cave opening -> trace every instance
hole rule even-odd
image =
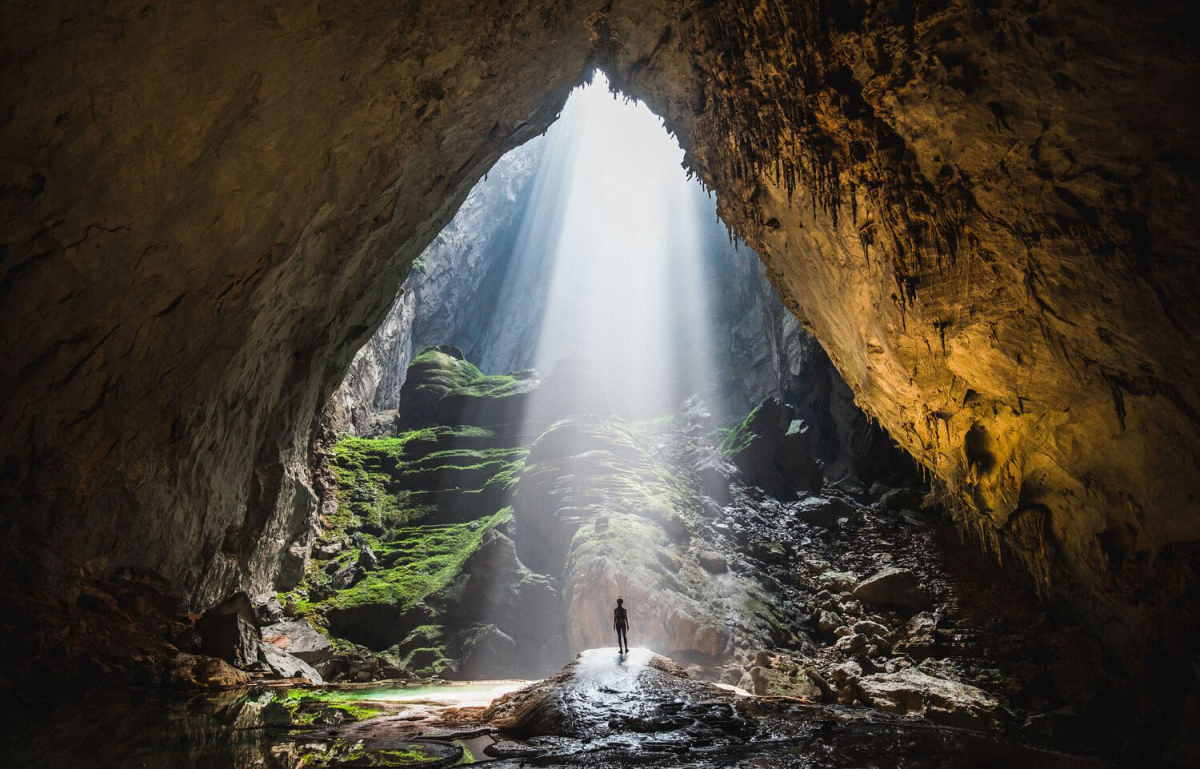
[[[783,615],[755,617],[751,604],[767,605],[762,579],[737,576],[724,563],[746,549],[731,539],[697,536],[700,527],[719,534],[740,516],[721,507],[755,495],[788,503],[820,489],[825,479],[863,497],[876,481],[924,491],[914,467],[857,408],[821,350],[784,306],[756,254],[722,225],[713,199],[685,168],[683,150],[646,105],[619,94],[599,71],[571,95],[549,132],[504,155],[470,193],[454,218],[420,256],[383,324],[356,357],[332,402],[337,521],[321,533],[302,585],[285,584],[284,607],[387,659],[390,668],[412,674],[475,678],[547,675],[576,653],[611,644],[603,623],[617,597],[626,596],[641,626],[639,642],[709,674],[782,635]],[[735,634],[731,626],[744,623],[755,629]],[[415,593],[392,590],[401,581]]]

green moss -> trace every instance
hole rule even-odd
[[[340,711],[349,719],[356,721],[368,720],[385,714],[387,709],[353,697],[348,692],[300,689],[291,689],[280,694],[276,694],[273,701],[283,706],[287,711],[293,725],[304,726],[314,725],[322,714],[332,709]]]
[[[466,386],[456,390],[455,395],[484,398],[502,398],[512,396],[528,390],[528,385],[522,380],[518,379],[511,375],[481,375]]]
[[[749,427],[758,413],[760,407],[755,407],[737,427],[732,429],[724,428],[718,429],[724,436],[719,446],[719,450],[727,456],[732,456],[745,449],[756,436]]]
[[[463,563],[479,546],[486,531],[511,519],[511,508],[505,508],[486,519],[467,523],[415,525],[399,528],[393,539],[379,542],[377,553],[383,566],[370,572],[357,584],[333,594],[329,599],[310,605],[310,609],[347,608],[365,604],[382,604],[395,606],[401,611],[411,608],[426,597],[443,589],[460,573]]]

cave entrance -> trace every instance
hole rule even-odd
[[[611,613],[617,596],[627,599],[636,646],[654,648],[715,677],[723,666],[751,650],[804,644],[776,590],[789,560],[816,547],[814,526],[832,526],[852,503],[822,491],[828,482],[859,493],[885,475],[906,483],[910,464],[862,414],[820,348],[785,308],[754,251],[730,236],[717,214],[715,201],[684,169],[684,152],[651,110],[612,91],[600,72],[570,98],[548,133],[506,154],[472,191],[452,220],[417,260],[385,322],[357,356],[330,406],[338,498],[304,581],[287,595],[295,610],[383,660],[396,673],[474,678],[546,675],[581,650],[612,645]]]
[[[545,134],[506,154],[475,187],[454,219],[416,261],[384,328],[359,355],[347,380],[356,391],[343,390],[352,420],[397,409],[408,363],[427,345],[453,345],[485,373],[499,375],[526,369],[549,372],[561,365],[584,366],[602,377],[610,406],[627,418],[655,418],[671,411],[690,395],[700,395],[720,422],[741,418],[756,401],[787,386],[771,353],[774,340],[795,330],[753,250],[731,236],[718,217],[715,201],[684,168],[684,151],[646,105],[614,93],[602,72],[572,93],[559,118]]]

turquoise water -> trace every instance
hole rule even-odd
[[[348,700],[360,700],[399,703],[450,705],[466,706],[471,705],[486,705],[497,697],[521,687],[528,682],[522,681],[487,681],[483,682],[472,682],[379,687],[337,690],[338,697]]]

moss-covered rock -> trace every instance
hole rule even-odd
[[[525,414],[529,396],[538,385],[537,379],[527,375],[485,375],[475,366],[462,358],[462,352],[451,346],[428,347],[410,363],[401,392],[400,425],[409,429],[439,425],[449,426],[466,425],[500,427],[518,424]]]
[[[775,398],[767,398],[748,415],[740,425],[725,434],[720,450],[737,466],[746,482],[762,489],[772,496],[782,499],[794,498],[798,492],[810,492],[819,489],[823,482],[822,466],[811,444],[808,427],[797,417],[797,410]]]

